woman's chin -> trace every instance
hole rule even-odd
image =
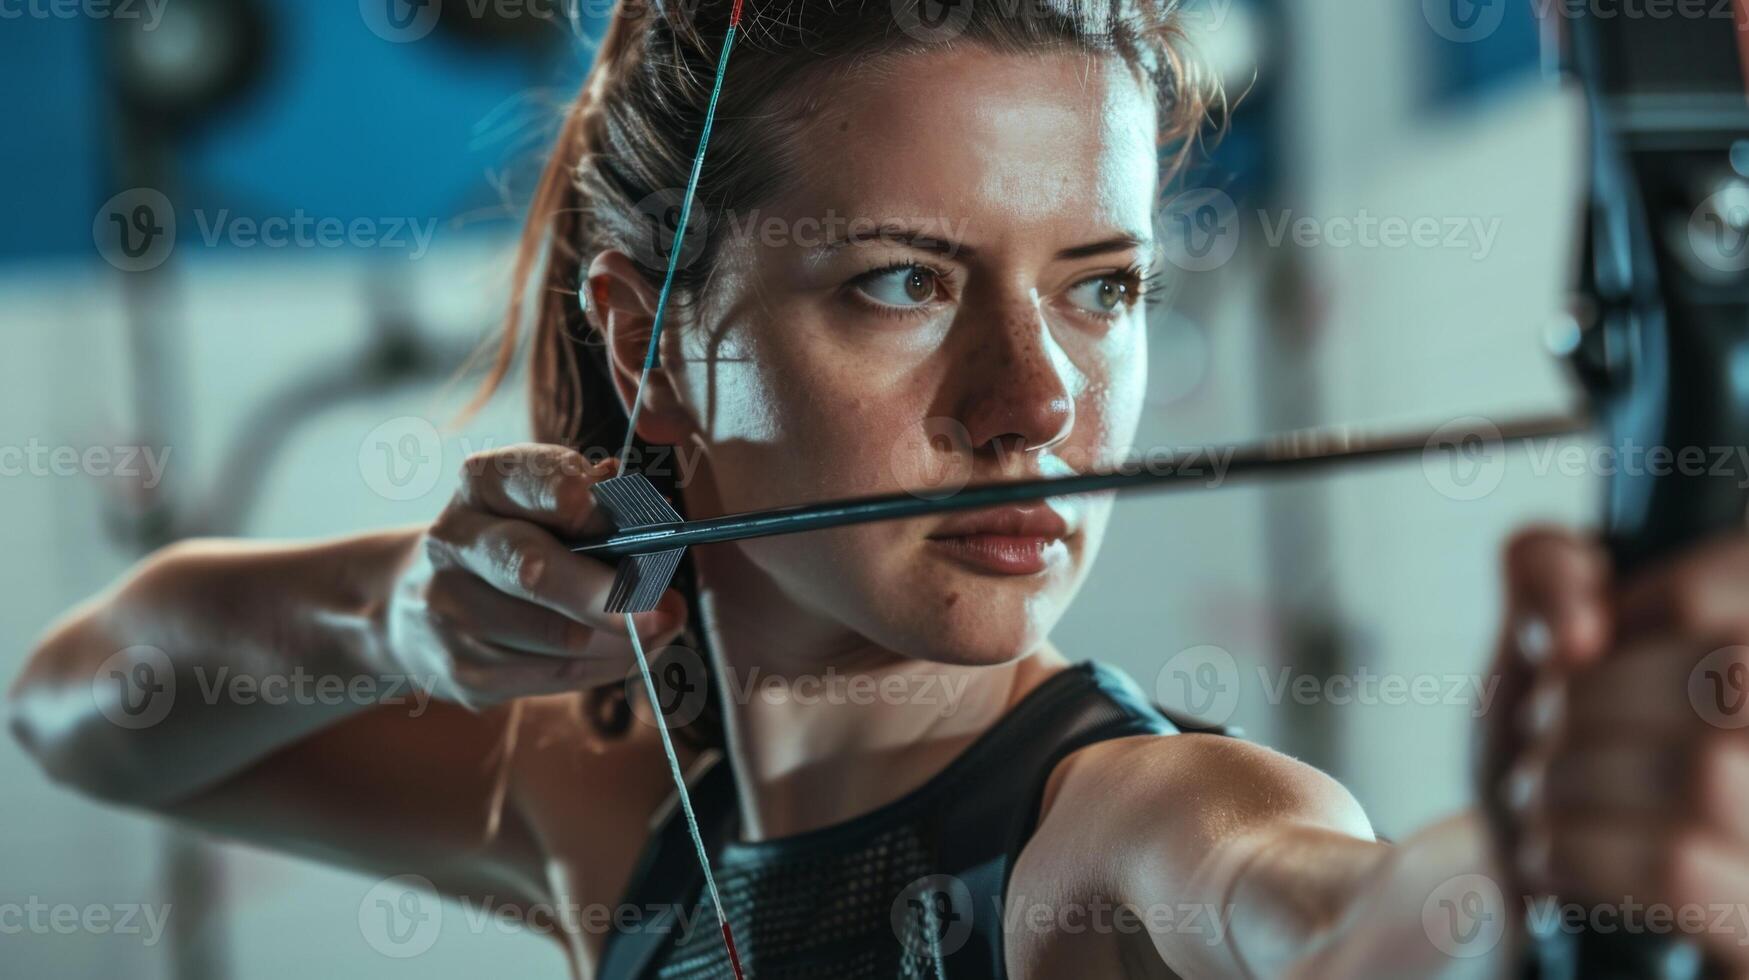
[[[903,646],[920,660],[962,666],[995,666],[1012,662],[1038,650],[1046,641],[1061,607],[1039,596],[1019,596],[1009,593],[986,597],[962,594],[956,602],[940,604],[924,621],[907,624],[910,642]]]

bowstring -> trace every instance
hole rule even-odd
[[[703,121],[700,138],[682,200],[668,261],[652,324],[650,340],[628,416],[626,435],[618,461],[617,474],[624,474],[633,449],[643,394],[658,358],[662,332],[703,167],[726,72],[742,14],[743,0],[735,0]],[[683,814],[736,980],[744,978],[742,968],[690,797],[690,793],[671,738],[643,646],[637,632],[633,613],[624,613],[624,621]]]

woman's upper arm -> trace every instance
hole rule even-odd
[[[528,905],[547,901],[542,850],[514,798],[506,799],[496,833],[489,833],[495,786],[501,768],[507,708],[478,714],[432,700],[422,707],[384,706],[356,715],[280,750],[213,787],[163,809],[168,816],[222,836],[369,874],[419,874],[431,880],[442,892],[460,897],[494,895]]]
[[[1343,897],[1369,875],[1388,848],[1376,842],[1364,813],[1344,787],[1315,768],[1244,740],[1214,735],[1140,736],[1096,744],[1067,759],[1052,776],[1035,843],[1070,853],[1101,854],[1103,867],[1089,869],[1091,892],[1115,897],[1153,923],[1202,923],[1194,929],[1181,925],[1149,929],[1158,956],[1180,975],[1271,975],[1302,953],[1300,946],[1316,937]]]

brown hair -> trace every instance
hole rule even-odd
[[[618,451],[628,422],[610,375],[608,357],[579,303],[580,282],[595,254],[616,249],[632,257],[654,290],[661,285],[673,228],[670,216],[688,180],[733,0],[620,0],[585,84],[567,113],[532,200],[514,271],[517,288],[481,399],[501,385],[526,345],[534,439],[597,454]],[[1062,50],[1121,56],[1155,90],[1169,174],[1181,163],[1206,118],[1207,88],[1182,51],[1176,0],[974,0],[949,7],[945,26],[929,27],[923,17],[931,0],[749,0],[725,83],[672,295],[670,316],[676,329],[686,329],[693,303],[710,277],[726,214],[758,207],[780,184],[795,155],[796,132],[819,109],[820,82],[869,66],[881,56],[945,45],[979,44],[1004,51]],[[604,735],[622,731],[629,720],[621,687],[589,697],[586,714]],[[672,472],[648,474],[684,513]],[[688,732],[696,741],[715,742],[717,733],[710,714]],[[695,588],[687,562],[677,584],[696,611]],[[680,643],[703,650],[695,634]]]

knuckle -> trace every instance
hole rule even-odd
[[[592,488],[594,484],[585,475],[566,475],[558,479],[551,488],[552,509],[568,529],[575,531],[581,529],[593,512],[595,504]]]
[[[525,549],[519,549],[511,552],[507,564],[507,570],[519,589],[526,594],[536,594],[546,579],[547,567],[545,560]]]

